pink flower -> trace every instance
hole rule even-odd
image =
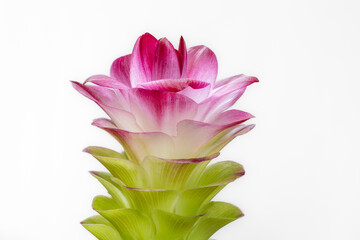
[[[182,37],[177,51],[166,38],[157,39],[147,33],[139,37],[131,54],[116,59],[111,66],[110,76],[96,75],[89,78],[82,84],[73,81],[73,86],[81,93],[95,102],[107,113],[111,120],[103,119],[95,120],[93,124],[109,132],[121,143],[131,159],[140,163],[145,156],[154,155],[158,157],[175,159],[192,158],[196,161],[215,155],[230,141],[237,136],[246,133],[254,126],[241,124],[254,116],[240,110],[228,110],[241,96],[248,85],[258,81],[257,78],[243,75],[237,75],[216,82],[218,67],[216,56],[210,49],[204,46],[195,46],[187,50],[184,39]]]

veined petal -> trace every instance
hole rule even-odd
[[[167,158],[174,158],[174,147],[173,139],[168,135],[164,133],[160,132],[146,132],[136,133],[123,130],[116,127],[110,120],[104,119],[98,119],[93,122],[93,126],[94,125],[106,131],[111,134],[114,138],[118,140],[123,147],[127,154],[129,159],[139,164],[141,164],[143,160],[146,156],[151,155]]]
[[[200,111],[198,113],[198,118],[202,120],[206,120],[213,117],[229,108],[231,106],[240,98],[245,91],[248,86],[258,81],[256,77],[250,77],[243,75],[238,75],[221,81],[217,84],[215,90],[214,88],[209,98],[200,103],[199,107]]]
[[[210,119],[209,122],[213,124],[221,124],[225,125],[235,123],[242,123],[254,117],[253,115],[244,111],[233,109],[221,113],[214,118]]]
[[[187,77],[193,79],[209,82],[213,88],[217,76],[218,66],[217,60],[215,54],[208,48],[204,46],[196,46],[190,48],[187,53]]]
[[[172,136],[176,134],[176,124],[183,119],[194,119],[198,110],[198,104],[191,99],[185,96],[171,92],[152,90],[138,88],[127,91],[129,97],[130,111],[135,117],[138,124],[147,132],[163,132]]]
[[[211,89],[211,85],[209,83],[206,87],[199,89],[195,89],[189,86],[182,90],[178,92],[178,93],[186,96],[192,99],[196,102],[199,103],[206,99],[207,98],[209,94]]]
[[[96,102],[97,101],[96,97],[92,95],[92,94],[84,85],[80,83],[75,81],[71,81],[71,83],[75,90],[77,90],[79,93],[88,98],[91,100]]]
[[[144,131],[137,123],[134,115],[128,111],[129,107],[127,101],[126,91],[120,91],[116,89],[111,89],[97,86],[89,85],[84,85],[77,82],[73,82],[73,85],[76,90],[96,103],[104,110],[113,121],[119,129],[120,128],[130,131],[139,132]]]
[[[153,62],[156,44],[157,44],[157,39],[150,34],[146,33],[138,38],[131,55],[130,76],[131,86],[134,87],[140,83],[146,82],[152,80],[152,76]]]
[[[178,52],[180,57],[179,60],[180,67],[181,73],[181,78],[186,78],[187,70],[187,50],[185,42],[183,37],[181,36],[179,44]]]
[[[243,82],[251,82],[251,83],[260,81],[256,78],[256,77],[244,75],[245,74],[241,74],[233,76],[217,81],[215,84],[214,91],[216,91],[221,88],[227,85],[228,84],[243,85]]]
[[[214,123],[206,123],[198,121],[190,120],[184,120],[178,123],[177,128],[177,135],[175,139],[175,144],[177,153],[185,152],[193,154],[193,156],[208,156],[206,155],[197,155],[202,151],[205,146],[209,145],[209,142],[213,142],[218,134],[225,130],[233,127],[240,124],[253,117],[252,115],[241,111],[235,110],[231,110],[231,112],[225,112],[220,115],[219,118],[214,120]]]
[[[201,150],[198,154],[201,156],[203,155],[207,155],[212,154],[218,152],[224,147],[231,141],[238,136],[242,135],[248,132],[253,129],[256,126],[252,124],[251,125],[247,125],[239,124],[241,125],[236,125],[225,130],[221,132],[209,141]]]
[[[180,68],[179,60],[177,52],[172,45],[166,38],[161,38],[157,43],[155,51],[153,68],[152,75],[152,80],[165,79],[175,79],[180,78],[181,75]]]
[[[247,76],[243,74],[238,75],[234,76],[216,82],[215,87],[212,92],[210,96],[218,96],[222,95],[245,88],[250,85],[256,82],[258,82],[258,78],[251,76]]]
[[[160,131],[171,135],[175,135],[176,131],[175,127],[177,123],[183,119],[194,119],[198,110],[198,104],[188,97],[172,92],[144,89],[140,88],[124,89],[113,89],[91,85],[85,85],[75,82],[73,84],[78,91],[98,104],[107,113],[117,126],[130,131],[136,131],[155,132]]]
[[[95,75],[90,77],[84,82],[84,84],[88,83],[92,83],[102,87],[117,88],[121,89],[122,88],[129,88],[121,82],[118,81],[113,78],[109,77],[105,75]]]
[[[174,92],[178,92],[185,89],[185,88],[189,87],[193,89],[199,89],[207,87],[209,83],[196,80],[188,79],[163,79],[161,80],[157,80],[141,84],[140,83],[137,87],[146,89],[151,90],[156,90]]]
[[[87,97],[97,103],[100,103],[106,106],[115,108],[127,111],[129,110],[127,97],[126,90],[124,91],[119,90],[121,89],[112,89],[110,88],[93,85],[87,85],[76,82],[72,82],[74,88],[78,91],[83,95]]]
[[[107,106],[101,103],[97,103],[107,114],[112,120],[118,128],[123,129],[129,131],[138,132],[142,132],[143,130],[137,123],[135,116],[131,113],[127,111]]]
[[[110,72],[110,76],[127,87],[131,87],[130,76],[130,68],[131,58],[131,54],[129,54],[116,59],[112,64],[111,67]]]

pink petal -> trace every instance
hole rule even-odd
[[[218,152],[222,149],[230,142],[235,138],[238,136],[245,134],[251,130],[256,126],[252,124],[251,125],[247,125],[239,124],[241,125],[236,125],[223,131],[216,136],[216,141],[210,144],[203,148],[200,154],[201,156],[205,156],[214,153]]]
[[[187,77],[193,79],[209,82],[213,88],[217,76],[218,66],[217,60],[215,54],[208,48],[204,46],[196,46],[192,47],[188,50],[187,65]]]
[[[245,91],[247,87],[253,83],[258,81],[257,78],[243,75],[238,75],[221,81],[216,86],[211,93],[209,98],[204,101],[200,103],[199,107],[200,111],[198,113],[197,119],[200,119],[206,121],[207,119],[215,117],[218,114],[224,111],[234,104],[242,95]]]
[[[178,53],[179,51],[179,57],[180,55],[179,61],[181,73],[181,78],[186,78],[187,70],[187,50],[185,42],[183,37],[181,36],[179,44]]]
[[[245,87],[252,84],[253,83],[258,82],[258,78],[251,76],[247,76],[243,74],[238,75],[234,76],[216,82],[215,87],[213,90],[212,95],[221,95],[226,94],[230,92],[235,91],[235,89],[239,89]]]
[[[227,112],[222,113],[219,117],[214,123],[206,123],[198,121],[190,120],[184,120],[178,123],[177,128],[177,135],[175,139],[175,144],[177,153],[185,152],[189,153],[193,156],[199,156],[199,153],[204,150],[202,149],[210,143],[210,145],[215,144],[218,140],[214,139],[222,132],[232,128],[239,125],[244,122],[253,117],[252,115],[241,111],[236,110],[232,110]]]
[[[146,83],[140,84],[136,87],[138,87],[150,90],[156,90],[174,92],[178,92],[188,87],[192,88],[193,89],[200,89],[205,87],[209,85],[209,83],[195,80],[187,79],[164,79],[162,80],[157,80]]]
[[[199,89],[195,89],[189,86],[182,90],[178,92],[178,93],[186,96],[192,99],[196,102],[199,103],[208,98],[211,88],[211,86],[208,82],[206,87]]]
[[[116,127],[112,121],[105,119],[98,119],[93,122],[93,125],[103,129],[109,133],[120,142],[127,154],[130,160],[135,161],[133,162],[141,163],[145,157],[150,155],[165,158],[174,158],[174,144],[172,138],[168,135],[164,133],[158,132],[146,132],[136,133],[119,129]]]
[[[81,84],[77,82],[73,82],[73,87],[77,90],[82,94],[92,100],[98,104],[101,103],[102,105],[127,111],[129,110],[129,107],[127,99],[127,93],[126,95],[127,90],[121,91],[121,89],[115,89],[104,87],[93,85],[87,85]]]
[[[221,125],[233,124],[234,122],[238,123],[242,123],[254,117],[252,114],[239,110],[233,109],[231,110],[230,110],[223,112],[214,118],[209,121],[210,122],[213,124],[223,124]]]
[[[116,80],[114,78],[103,75],[96,75],[89,77],[84,83],[84,84],[88,83],[92,83],[97,85],[99,86],[113,88],[127,88],[129,87],[123,84],[123,83]]]
[[[151,75],[152,77],[153,62],[156,44],[157,44],[157,40],[149,33],[145,33],[145,34],[138,38],[131,55],[130,74],[130,80],[133,87],[141,83],[153,80],[152,79]]]
[[[180,78],[181,75],[179,61],[177,52],[172,45],[166,38],[161,38],[157,43],[154,57],[154,61],[152,75],[152,80],[167,79],[175,79]]]
[[[96,102],[97,100],[92,94],[84,85],[80,83],[75,81],[71,81],[72,85],[75,89],[76,90],[84,96]]]
[[[92,100],[100,106],[107,114],[111,118],[118,128],[121,128],[125,130],[137,132],[144,131],[137,123],[134,115],[123,109],[127,108],[125,100],[119,102],[119,97],[114,90],[95,86],[90,86],[84,85],[73,81],[73,87],[77,90],[82,94]]]
[[[96,86],[94,85],[84,85],[74,82],[74,86],[78,91],[98,104],[111,118],[117,125],[126,119],[132,118],[128,116],[124,117],[124,114],[117,116],[114,112],[125,112],[130,113],[134,116],[134,120],[139,127],[138,128],[148,132],[160,131],[172,135],[176,135],[176,124],[183,119],[194,119],[198,110],[198,104],[191,99],[185,96],[173,92],[150,90],[140,88],[124,89],[114,89]],[[131,126],[136,126],[134,122]]]
[[[172,135],[176,135],[176,124],[183,119],[194,119],[197,112],[198,105],[194,101],[187,97],[182,95],[171,92],[151,90],[139,88],[135,89],[128,91],[128,101],[130,104],[130,112],[133,113],[140,126],[147,131],[160,131]]]
[[[115,79],[119,82],[128,87],[131,87],[130,76],[130,68],[131,58],[131,54],[129,54],[121,57],[115,60],[112,64],[110,71],[110,76]]]

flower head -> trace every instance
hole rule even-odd
[[[120,57],[113,62],[110,71],[110,76],[96,75],[89,78],[82,84],[73,81],[74,87],[81,93],[95,102],[108,114],[111,120],[100,119],[95,121],[94,125],[104,129],[117,138],[130,153],[135,144],[145,146],[142,153],[137,150],[133,157],[140,163],[146,155],[154,155],[167,158],[203,157],[218,151],[229,141],[235,137],[248,131],[254,126],[241,124],[253,116],[248,113],[237,110],[228,110],[240,97],[244,92],[247,86],[258,81],[255,77],[246,76],[242,74],[221,80],[216,82],[218,67],[216,56],[210,49],[204,46],[195,46],[188,49],[182,36],[177,50],[166,38],[157,39],[148,33],[139,37],[131,54]],[[216,138],[217,145],[209,149],[208,143]],[[162,146],[160,150],[157,146]]]

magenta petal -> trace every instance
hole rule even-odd
[[[183,119],[194,119],[197,112],[198,105],[194,101],[187,97],[182,95],[171,92],[150,90],[138,88],[127,91],[128,95],[128,100],[131,105],[130,110],[134,115],[140,126],[147,131],[153,132],[154,131],[159,131],[164,132],[170,135],[175,135],[176,131],[176,124]]]
[[[180,55],[179,61],[181,73],[181,78],[186,78],[187,70],[187,50],[185,42],[183,37],[181,36],[179,44],[178,53],[179,51],[179,57]]]
[[[112,64],[110,71],[110,76],[115,79],[119,82],[128,87],[131,87],[130,76],[130,70],[131,54],[128,55],[124,56],[123,56],[115,60]]]
[[[119,89],[123,88],[127,88],[129,87],[123,84],[123,83],[116,80],[114,78],[103,75],[96,75],[89,77],[84,83],[84,84],[88,83],[92,83],[97,85],[99,86],[113,88],[119,88]]]
[[[96,102],[97,101],[96,97],[92,95],[92,94],[84,85],[80,83],[75,81],[71,81],[72,85],[75,89],[76,90],[84,96],[90,99],[91,100]]]
[[[168,135],[164,133],[158,132],[146,132],[136,133],[119,129],[116,127],[112,121],[105,119],[98,119],[93,122],[93,125],[103,129],[109,133],[120,142],[130,159],[131,160],[136,162],[141,163],[144,158],[149,155],[156,156],[164,158],[174,158],[174,144],[172,138]]]
[[[196,46],[192,47],[188,50],[187,59],[187,77],[193,79],[209,82],[213,88],[217,76],[218,66],[217,60],[215,54],[208,48],[204,46]]]
[[[157,44],[157,40],[151,34],[147,33],[139,37],[134,47],[133,51],[131,55],[130,74],[130,80],[133,87],[139,84],[144,82],[151,81],[152,77],[153,62],[156,44]]]
[[[152,79],[154,80],[165,79],[176,79],[180,78],[181,74],[180,73],[180,69],[179,60],[177,52],[172,45],[166,38],[162,38],[157,43],[154,57],[154,61],[152,75]]]
[[[156,90],[173,92],[177,92],[189,87],[193,89],[200,89],[205,87],[209,85],[209,83],[195,80],[187,79],[165,79],[161,80],[157,80],[146,83],[140,84],[136,87],[138,87],[151,90]]]
[[[117,112],[124,111],[132,114],[140,129],[144,131],[151,132],[159,131],[174,135],[176,134],[176,124],[183,119],[194,119],[198,110],[198,104],[191,99],[185,96],[173,92],[150,90],[140,88],[120,89],[114,89],[102,87],[94,85],[83,85],[79,83],[73,83],[75,88],[81,93],[95,102],[106,111],[114,122],[119,126],[123,115],[118,116],[113,113]],[[126,117],[124,121],[131,118],[132,117]]]

